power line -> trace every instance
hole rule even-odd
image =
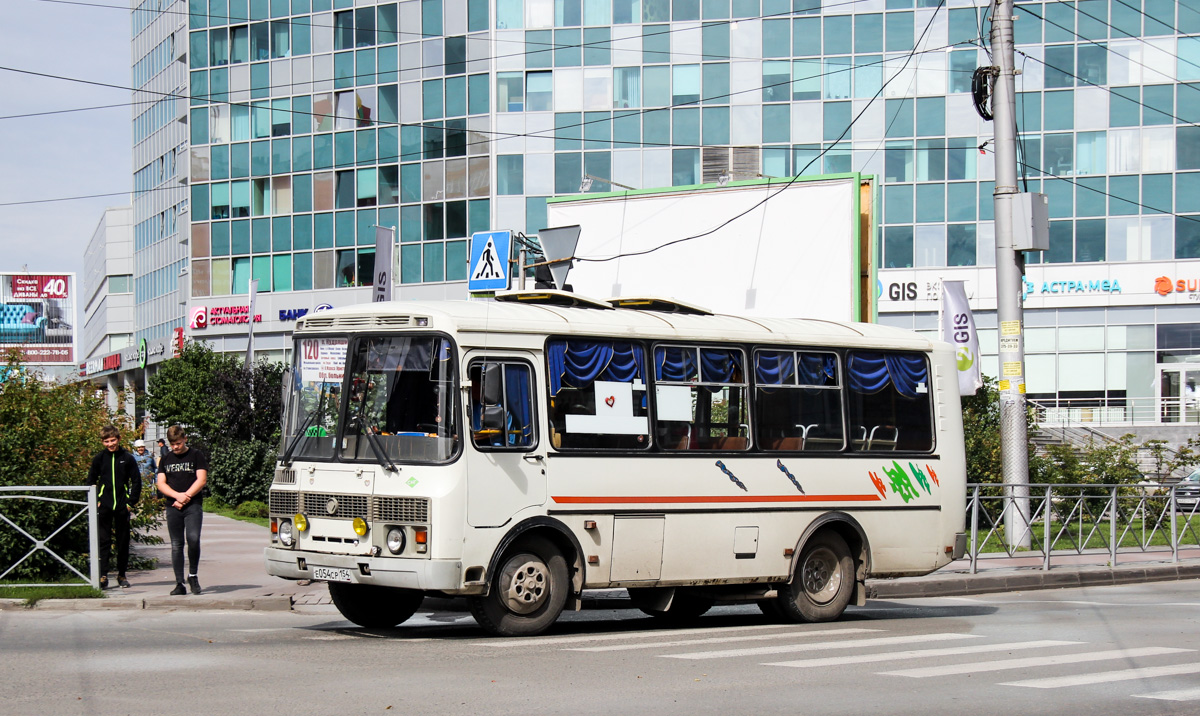
[[[1106,44],[1093,40],[1082,35],[1070,28],[1064,26],[1031,10],[1026,6],[1021,6],[1022,11],[1026,12],[1032,16],[1061,29],[1071,34],[1086,44],[1090,44],[1105,50],[1105,51],[1116,55],[1131,63],[1157,74],[1162,74],[1158,70],[1124,55],[1118,53]],[[1075,12],[1082,14],[1094,20],[1101,22],[1110,28],[1114,29],[1118,29],[1076,7]],[[1136,39],[1149,47],[1155,47],[1141,37],[1131,39]],[[1196,91],[1200,91],[1200,87],[1196,87],[1185,83],[1177,82],[1177,84],[1184,84]],[[1196,67],[1200,67],[1199,65],[1183,60]],[[1177,54],[1172,56],[1180,59]]]
[[[1185,215],[1179,214],[1122,197],[1075,180],[1065,176],[1055,174],[1033,164],[1025,164],[1026,167],[1038,173],[1043,177],[1059,180],[1094,193],[1142,208],[1154,213],[1164,215],[1195,222],[1200,222],[1200,215]],[[994,154],[994,151],[989,148],[984,150]],[[1071,217],[1077,221],[1081,217]],[[1070,217],[1063,220],[1071,220]]]
[[[620,118],[682,108],[699,108],[702,101],[726,98],[749,92],[758,92],[768,87],[792,85],[793,81],[790,76],[786,81],[702,99],[663,107],[631,109],[627,111],[613,110],[614,115],[620,113],[620,117],[607,118],[586,121],[554,128],[556,132],[561,130],[578,128],[591,124],[615,121]],[[101,82],[8,67],[0,66],[0,70],[4,70],[48,78],[126,90],[131,88]],[[444,131],[448,128],[437,122],[406,123],[398,122],[384,122],[380,120],[355,120],[353,121],[367,121],[373,126],[388,126],[428,128]],[[882,65],[892,62],[897,58],[888,58],[860,65],[845,65],[833,70],[815,75],[809,79],[814,79],[850,71],[863,67]],[[514,134],[489,130],[464,130],[489,135],[502,139],[527,138],[544,139],[555,138],[542,135],[523,133]],[[112,193],[19,202],[0,203],[0,207],[31,203],[39,203],[111,196],[129,192],[116,192]],[[950,45],[918,51],[916,47],[906,56],[904,68],[914,55],[935,52],[941,52],[950,47],[966,43],[956,43]],[[706,145],[685,145],[642,142],[617,142],[613,143],[632,144],[639,146],[666,146],[686,148]],[[144,90],[149,93],[179,99],[192,99],[188,95]],[[248,103],[239,103],[206,99],[216,104],[247,107],[256,106]],[[311,112],[297,112],[289,110],[291,114],[313,117],[324,117],[328,115]],[[463,144],[464,148],[495,140],[493,139]],[[587,141],[584,137],[570,137],[574,140]],[[134,190],[137,195],[149,190]],[[406,156],[399,154],[396,158]]]
[[[814,157],[798,172],[793,176],[775,193],[769,193],[755,204],[706,232],[669,241],[658,246],[636,252],[620,253],[603,258],[572,257],[578,261],[585,261],[597,263],[605,262],[621,258],[649,254],[667,247],[708,236],[754,211],[793,185],[809,167],[840,142],[871,105],[881,96],[888,85],[904,72],[912,58],[917,54],[917,49],[927,34],[938,12],[945,5],[945,0],[940,0],[925,28],[915,42],[913,50],[909,52],[901,68],[889,78],[851,121],[836,140]],[[768,193],[771,186],[768,182]]]
[[[788,10],[783,12],[748,17],[702,20],[703,26],[732,25],[742,21],[753,20],[780,19],[802,16],[807,12],[858,4],[869,0],[845,0],[841,2]],[[526,46],[533,45],[541,45],[546,48],[537,52],[548,52],[559,49],[585,48],[613,43],[611,39],[577,44],[531,43],[526,40],[510,40],[488,36],[487,41],[518,43]],[[208,17],[220,18],[229,21],[261,23],[278,23],[287,22],[291,26],[302,26],[340,30],[339,26],[291,20],[286,17],[273,19],[269,18],[252,20],[240,17],[204,14]],[[43,2],[119,10],[130,12],[130,8],[104,4],[80,2],[79,0],[40,0]],[[621,38],[628,40],[666,35],[678,32],[692,32],[699,28],[668,28],[649,33],[644,32],[629,38]],[[398,30],[390,31],[396,35],[416,35],[416,39],[433,38],[445,38],[444,34],[429,34]],[[156,10],[143,10],[135,8],[132,12],[153,12],[161,15],[166,14],[193,16],[191,12],[162,9]],[[516,28],[512,31],[524,32],[584,28],[583,24],[567,27],[541,28]],[[490,60],[523,55],[528,53],[521,52],[509,54],[478,58],[474,61]],[[668,19],[663,21],[645,21],[630,24],[657,26],[671,22]],[[443,66],[447,63],[440,63],[411,69],[422,69]],[[731,56],[731,59],[763,59],[757,58]],[[494,32],[497,28],[489,28],[478,32]],[[365,48],[342,48],[346,50],[364,49]],[[353,12],[353,9],[333,12]],[[472,37],[468,34],[454,37]],[[692,57],[695,53],[682,53]],[[350,31],[357,31],[351,26]],[[707,56],[702,52],[701,57]]]
[[[1018,50],[1017,53],[1044,66],[1062,73],[1067,76],[1093,87],[1103,90],[1111,95],[1115,95],[1126,101],[1132,102],[1140,106],[1157,112],[1181,124],[1188,126],[1200,126],[1197,122],[1191,122],[1153,106],[1146,104],[1140,100],[1136,100],[1116,94],[1110,86],[1100,85],[1056,66],[1050,64],[1041,59],[1032,56]],[[1053,88],[1049,92],[1054,93]]]

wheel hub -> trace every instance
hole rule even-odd
[[[820,548],[807,555],[801,569],[801,578],[804,591],[813,602],[823,604],[830,602],[839,591],[841,584],[841,576],[836,556],[830,549]]]
[[[509,562],[505,569],[501,583],[505,587],[502,595],[506,606],[511,611],[518,614],[528,614],[538,609],[545,601],[549,595],[549,578],[547,566],[539,559],[530,555],[524,555]]]

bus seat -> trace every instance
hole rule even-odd
[[[562,437],[560,432],[556,429],[552,428],[551,431],[551,440],[552,446],[556,449],[561,448]]]
[[[715,442],[715,448],[721,450],[744,450],[748,445],[748,439],[744,437],[728,436],[717,438]]]
[[[789,451],[799,451],[804,449],[804,437],[785,437],[777,438],[772,444],[770,450]]]

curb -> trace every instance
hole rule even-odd
[[[125,598],[121,599],[42,599],[31,608],[42,611],[134,610],[224,610],[291,611],[293,599],[289,596],[250,597],[230,599],[204,598],[183,596],[146,599]],[[16,603],[12,606],[0,603],[0,609],[25,609],[24,600],[3,600]]]
[[[1036,571],[950,576],[942,577],[902,578],[894,580],[869,580],[867,590],[868,599],[894,599],[977,595],[987,593],[1027,591],[1076,587],[1102,586],[1163,581],[1176,581],[1200,578],[1200,564],[1155,564],[1147,565],[1084,568],[1067,571]]]

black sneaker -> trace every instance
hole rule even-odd
[[[130,588],[130,583],[125,576],[121,575],[117,579],[118,584],[121,588],[126,589]]]
[[[171,597],[172,596],[186,595],[187,591],[185,585],[180,582],[170,593]]]
[[[197,595],[201,594],[202,590],[199,582],[197,576],[193,576],[188,578],[188,583],[190,587],[192,595]]]
[[[107,589],[109,585],[109,580],[107,576],[101,576],[99,579],[99,588],[102,590]]]

